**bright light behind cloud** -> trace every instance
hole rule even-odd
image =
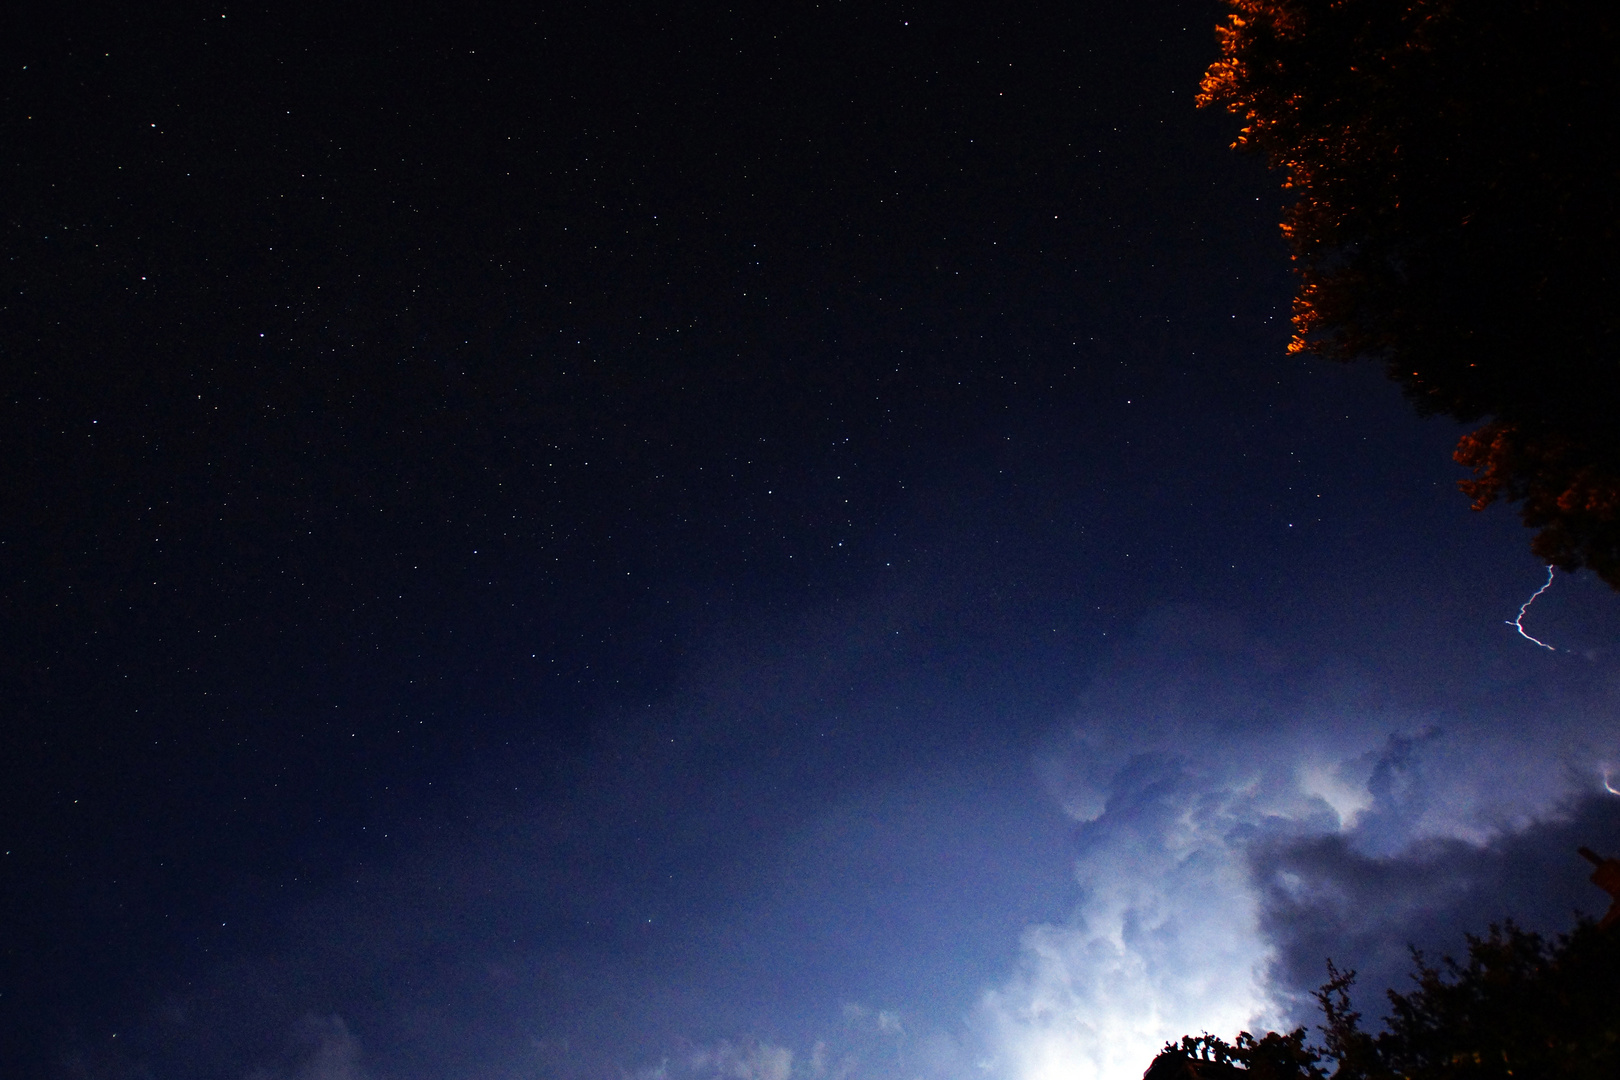
[[[1345,767],[1318,763],[1302,765],[1298,772],[1300,789],[1305,795],[1319,798],[1332,807],[1342,828],[1353,827],[1360,815],[1373,805],[1373,797],[1367,790],[1364,776],[1358,781],[1347,778]]]
[[[1531,914],[1503,852],[1556,824],[1575,802],[1616,787],[1604,761],[1620,760],[1620,684],[1599,679],[1575,693],[1463,702],[1448,714],[1409,707],[1367,691],[1368,680],[1344,673],[1303,670],[1252,638],[1191,613],[1170,611],[1099,675],[1040,759],[1039,774],[1049,796],[1073,822],[1075,906],[1066,919],[1024,928],[1014,969],[983,992],[967,1017],[924,1016],[848,1006],[843,1029],[776,1061],[786,1080],[1137,1080],[1164,1043],[1207,1031],[1225,1038],[1312,1023],[1315,1008],[1306,991],[1326,975],[1320,960],[1328,955],[1368,967],[1363,992],[1376,1018],[1379,987],[1406,971],[1405,941],[1441,939],[1511,913]],[[723,1055],[701,1058],[710,1075],[741,1078],[743,1072]]]
[[[1259,933],[1257,901],[1241,858],[1227,837],[1242,823],[1232,817],[1233,799],[1198,790],[1179,769],[1149,768],[1142,784],[1086,827],[1089,842],[1076,870],[1085,897],[1070,922],[1026,930],[1021,968],[1006,985],[985,995],[977,1019],[991,1053],[985,1063],[993,1074],[1013,1080],[1135,1080],[1166,1041],[1205,1030],[1229,1035],[1279,1020],[1265,983],[1271,952]]]
[[[1441,822],[1430,800],[1411,797],[1423,780],[1413,745],[1441,758],[1447,748],[1440,742],[1395,738],[1380,752],[1353,754],[1340,764],[1315,762],[1280,736],[1279,745],[1239,744],[1196,768],[1162,754],[1135,755],[1120,766],[1099,815],[1081,823],[1081,848],[1075,871],[1083,898],[1069,921],[1026,930],[1019,969],[1004,985],[984,995],[974,1021],[986,1050],[980,1068],[1001,1080],[1136,1080],[1165,1042],[1208,1031],[1230,1039],[1242,1030],[1263,1031],[1309,1021],[1309,1008],[1268,978],[1275,951],[1261,927],[1261,897],[1245,851],[1250,844],[1354,833],[1353,823],[1366,812],[1382,828],[1365,839],[1391,853],[1438,834],[1473,841],[1481,826],[1471,814]],[[1452,800],[1440,784],[1432,793],[1455,811],[1474,809]],[[1550,768],[1541,772],[1551,791],[1561,786]],[[1073,804],[1095,803],[1080,795]]]
[[[1204,634],[1183,624],[1163,626],[1161,637],[1088,693],[1065,740],[1043,767],[1048,788],[1078,825],[1076,875],[1082,898],[1070,920],[1027,929],[1017,972],[984,996],[973,1022],[983,1043],[982,1073],[1006,1080],[1136,1080],[1165,1042],[1208,1031],[1229,1039],[1242,1030],[1283,1029],[1311,1021],[1315,1003],[1272,979],[1276,951],[1263,926],[1262,897],[1250,853],[1338,835],[1371,858],[1397,857],[1440,841],[1478,845],[1559,813],[1562,800],[1589,787],[1594,749],[1615,743],[1613,696],[1603,692],[1571,712],[1564,702],[1516,725],[1347,709],[1303,679],[1286,698],[1265,685],[1276,676],[1274,660],[1236,635]]]

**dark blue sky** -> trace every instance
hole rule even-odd
[[[1291,281],[1275,224],[1283,193],[1190,98],[1213,53],[1213,4],[1021,5],[995,12],[811,3],[696,14],[625,5],[416,14],[222,8],[10,17],[4,39],[3,491],[4,918],[0,1055],[35,1077],[473,1078],[1130,1078],[1169,1036],[1304,1020],[1326,956],[1362,970],[1367,1013],[1404,968],[1407,941],[1443,950],[1507,913],[1554,931],[1601,904],[1573,847],[1620,848],[1620,818],[1604,770],[1620,766],[1615,597],[1593,579],[1560,576],[1529,616],[1548,653],[1503,625],[1544,578],[1510,513],[1469,514],[1449,454],[1461,428],[1416,418],[1381,373],[1285,356]]]

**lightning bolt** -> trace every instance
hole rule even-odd
[[[1557,651],[1554,647],[1530,635],[1524,628],[1522,624],[1528,610],[1537,598],[1551,586],[1554,576],[1554,566],[1550,564],[1547,568],[1547,581],[1526,600],[1519,610],[1517,618],[1513,620],[1505,620],[1505,624],[1514,626],[1520,635],[1531,642],[1549,651]]]

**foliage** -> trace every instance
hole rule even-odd
[[[1147,1074],[1147,1079],[1242,1077],[1246,1080],[1485,1080],[1510,1077],[1610,1080],[1620,1075],[1620,934],[1583,920],[1572,933],[1550,941],[1509,924],[1492,928],[1484,938],[1470,936],[1467,963],[1445,959],[1436,967],[1414,950],[1414,990],[1389,993],[1391,1010],[1384,1032],[1366,1032],[1349,1000],[1355,972],[1340,972],[1329,963],[1329,980],[1316,994],[1324,1019],[1320,1049],[1305,1045],[1303,1028],[1285,1036],[1270,1032],[1259,1040],[1244,1032],[1234,1046],[1209,1035],[1168,1044]],[[1325,1061],[1334,1063],[1331,1074],[1319,1067]]]
[[[1299,1028],[1287,1034],[1270,1032],[1258,1040],[1248,1032],[1240,1033],[1234,1045],[1207,1033],[1198,1037],[1184,1036],[1178,1044],[1168,1043],[1144,1076],[1144,1080],[1234,1080],[1239,1076],[1251,1080],[1324,1080],[1326,1075],[1319,1067],[1321,1056],[1307,1046],[1305,1028]]]
[[[1520,502],[1539,556],[1568,570],[1585,564],[1620,589],[1620,353],[1615,349],[1620,310],[1614,299],[1620,250],[1620,8],[1593,0],[1226,0],[1232,12],[1218,31],[1222,57],[1205,73],[1199,103],[1225,107],[1244,121],[1236,145],[1262,152],[1296,198],[1281,223],[1299,276],[1292,348],[1338,359],[1380,360],[1421,411],[1489,423],[1464,439],[1455,456],[1476,474],[1462,485],[1479,509],[1500,498]]]

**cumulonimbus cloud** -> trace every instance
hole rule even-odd
[[[1461,945],[1460,931],[1517,911],[1522,922],[1552,929],[1568,924],[1570,906],[1553,911],[1585,877],[1572,848],[1603,831],[1620,839],[1620,802],[1602,789],[1602,763],[1620,752],[1620,713],[1610,684],[1600,682],[1578,696],[1511,702],[1486,716],[1428,711],[1345,691],[1346,678],[1300,671],[1284,654],[1196,611],[1180,610],[1148,622],[1134,647],[1100,675],[1042,765],[1046,783],[1077,826],[1076,878],[1082,897],[1068,921],[1027,928],[1018,971],[985,995],[971,1023],[983,1044],[982,1071],[1011,1080],[1133,1080],[1166,1040],[1207,1030],[1231,1038],[1237,1031],[1310,1022],[1308,991],[1322,980],[1325,956],[1366,969],[1365,988],[1375,993],[1396,979],[1409,942],[1440,950]]]

